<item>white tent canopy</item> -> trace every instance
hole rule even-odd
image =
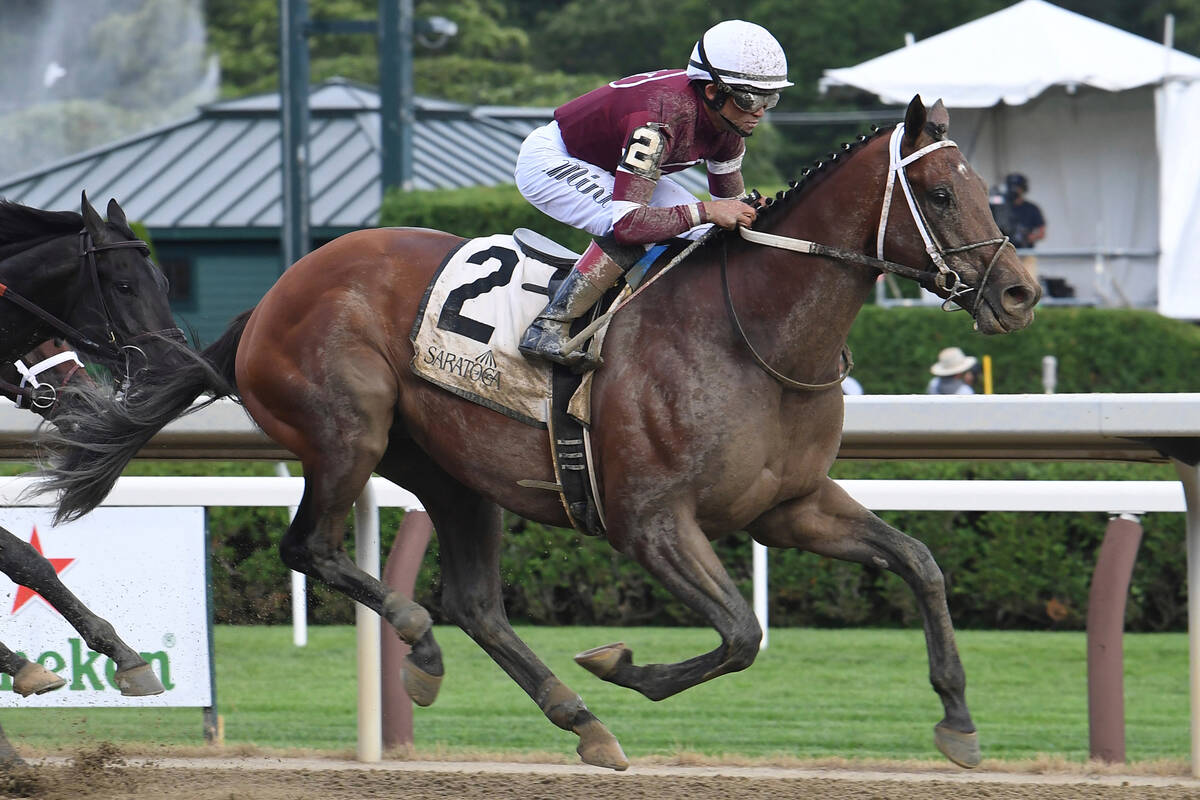
[[[1191,143],[1200,127],[1200,59],[1039,0],[1023,0],[1013,6],[850,68],[826,70],[822,89],[843,85],[869,91],[888,103],[905,104],[918,92],[928,103],[940,97],[951,110],[951,135],[988,183],[999,183],[1008,171],[1029,175],[1031,200],[1040,204],[1047,219],[1047,238],[1037,249],[1041,276],[1067,278],[1082,299],[1100,304],[1149,306],[1171,316],[1200,320],[1200,271],[1189,262],[1188,246],[1200,241],[1200,162]]]

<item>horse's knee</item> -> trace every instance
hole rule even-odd
[[[505,625],[504,617],[496,605],[476,598],[460,596],[457,592],[446,592],[443,596],[443,609],[451,621],[452,621],[473,638],[488,641],[494,641],[501,635]]]
[[[281,559],[285,566],[294,571],[308,574],[311,570],[312,561],[311,551],[297,538],[289,534],[284,535],[279,544],[278,551]]]
[[[743,670],[752,665],[758,654],[760,649],[762,634],[760,627],[756,623],[741,628],[728,638],[726,642],[725,658],[723,665],[726,671],[731,672]]]
[[[915,578],[925,593],[943,594],[945,589],[944,576],[931,552],[925,544],[917,540],[913,539],[910,546],[911,552],[911,562]]]

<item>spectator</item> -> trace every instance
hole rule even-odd
[[[926,389],[926,394],[945,394],[968,395],[975,393],[973,386],[975,379],[974,368],[979,360],[973,356],[967,356],[959,347],[948,347],[939,352],[938,361],[929,369],[933,376]]]
[[[1026,199],[1029,185],[1027,177],[1019,173],[1011,173],[1005,177],[1005,187],[1002,194],[993,189],[990,203],[994,217],[1001,232],[1008,236],[1015,247],[1021,250],[1029,250],[1046,236],[1046,223],[1040,207]],[[1022,261],[1032,277],[1037,278],[1037,259],[1032,254],[1026,253],[1021,255]]]
[[[843,395],[863,395],[865,392],[860,382],[851,376],[847,375],[841,383]]]
[[[1028,179],[1021,173],[1012,173],[1006,176],[1004,194],[999,198],[993,197],[992,202],[993,214],[1002,232],[1009,236],[1015,247],[1019,249],[1029,249],[1046,236],[1046,223],[1039,206],[1025,198],[1029,188]]]

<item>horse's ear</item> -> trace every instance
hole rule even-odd
[[[122,209],[113,197],[109,202],[107,208],[107,216],[109,223],[114,225],[124,230],[129,229],[125,214]]]
[[[905,143],[911,146],[914,145],[924,128],[926,120],[926,109],[920,95],[916,94],[913,98],[907,108],[904,121],[905,129],[903,138]]]
[[[88,200],[84,190],[81,200],[81,211],[85,227],[91,235],[94,240],[98,240],[105,226],[103,221]]]
[[[936,140],[944,139],[949,127],[949,114],[942,100],[938,99],[935,103],[929,110],[926,126],[926,131]]]

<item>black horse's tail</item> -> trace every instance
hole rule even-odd
[[[237,348],[251,311],[247,311],[238,316],[216,342],[199,352],[180,343],[174,350],[178,357],[169,366],[151,367],[139,374],[123,396],[115,396],[109,388],[99,386],[71,388],[64,400],[64,411],[55,418],[55,430],[44,435],[49,464],[40,471],[36,493],[55,491],[59,496],[54,522],[76,519],[98,506],[108,494],[125,467],[161,428],[175,419],[201,409],[221,397],[237,395],[234,365]],[[202,402],[195,402],[203,393],[209,395]]]

